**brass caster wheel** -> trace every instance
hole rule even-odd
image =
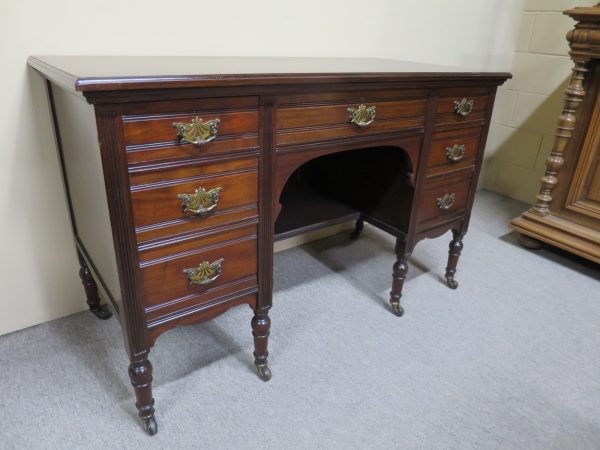
[[[154,416],[151,417],[146,419],[143,419],[144,425],[143,423],[144,429],[151,437],[157,433],[157,424]]]
[[[458,285],[458,282],[451,277],[446,277],[446,282],[449,288],[450,287],[452,289],[457,289]]]
[[[259,378],[266,382],[270,380],[272,376],[271,370],[269,368],[267,364],[259,364],[255,363],[255,364]]]
[[[390,303],[392,310],[393,314],[399,317],[403,316],[404,312],[404,310],[400,304],[398,303]]]
[[[95,316],[102,320],[106,320],[112,317],[112,313],[108,309],[107,305],[100,305],[92,307],[91,306],[90,310]]]

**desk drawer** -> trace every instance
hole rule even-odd
[[[473,173],[465,174],[457,174],[425,182],[419,201],[418,220],[418,231],[434,227],[454,218],[464,215],[470,194],[472,183]]]
[[[489,100],[489,88],[450,88],[441,90],[436,110],[435,121],[436,124],[453,124],[484,120],[487,104]]]
[[[256,285],[257,263],[257,251],[256,224],[221,232],[190,241],[141,253],[141,277],[146,307],[153,309],[167,307],[177,309],[203,303],[220,296],[228,294],[241,288]]]
[[[325,93],[321,99],[315,95],[309,96],[310,102],[298,104],[281,106],[277,109],[276,118],[276,145],[290,145],[347,138],[384,133],[388,133],[404,129],[423,127],[426,105],[426,98],[413,98],[419,94],[417,90],[411,98],[394,98],[392,93],[363,93],[364,97],[350,93],[333,101]],[[397,97],[405,96],[409,93],[396,93]],[[349,109],[354,111],[354,123],[351,123],[352,113]],[[387,94],[387,98],[372,98]]]
[[[228,217],[236,221],[255,216],[258,199],[258,175],[256,157],[242,160],[235,160],[227,163],[209,164],[201,164],[193,166],[134,173],[130,175],[132,190],[131,194],[134,223],[138,233],[151,231],[150,239],[173,233],[172,227],[179,232],[195,230],[229,222]]]
[[[461,128],[456,130],[438,131],[433,133],[427,165],[427,177],[430,177],[462,170],[475,165],[478,153],[482,129],[481,127],[471,127],[469,128]]]
[[[240,97],[238,98],[220,98],[170,103],[159,102],[137,107],[129,106],[132,113],[123,115],[123,133],[129,164],[135,164],[176,159],[186,159],[245,151],[258,150],[258,99],[254,97]]]

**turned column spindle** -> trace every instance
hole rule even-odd
[[[576,112],[583,101],[585,96],[584,81],[588,70],[586,66],[589,61],[581,59],[576,59],[570,83],[565,92],[565,97],[563,110],[558,120],[556,136],[552,150],[546,161],[546,171],[541,180],[541,187],[539,192],[536,197],[536,203],[532,206],[531,211],[538,214],[545,215],[549,213],[552,201],[553,201],[552,192],[558,183],[558,174],[564,163],[563,155],[572,137],[576,121]]]

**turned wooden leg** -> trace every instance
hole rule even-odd
[[[86,295],[86,301],[91,312],[99,318],[103,320],[109,319],[113,314],[108,310],[107,305],[101,305],[100,302],[97,285],[86,262],[82,255],[78,251],[78,256],[80,267],[79,276],[84,287]]]
[[[392,308],[393,313],[399,317],[404,314],[404,310],[400,304],[400,298],[401,300],[403,286],[408,270],[407,260],[410,255],[406,248],[406,243],[402,240],[398,239],[396,245],[397,260],[393,267],[393,278],[392,289],[390,293],[390,298],[389,302]]]
[[[265,382],[270,380],[272,375],[268,365],[268,341],[270,329],[270,319],[268,315],[269,308],[265,309],[255,310],[255,314],[251,322],[254,339],[254,349],[255,364],[260,378]]]
[[[155,435],[157,432],[157,424],[154,415],[154,400],[152,396],[152,366],[150,362],[147,358],[147,353],[145,354],[136,356],[131,362],[129,366],[129,374],[131,383],[134,388],[136,399],[136,406],[138,410],[138,416],[142,419],[146,432],[150,435]]]
[[[357,219],[355,225],[355,229],[351,232],[350,237],[351,239],[355,239],[359,237],[361,234],[363,230],[364,225],[364,221],[362,218],[358,218],[360,219]]]
[[[448,263],[446,269],[445,278],[448,286],[452,289],[456,289],[458,286],[458,282],[454,278],[459,257],[463,248],[463,244],[462,241],[464,234],[456,230],[453,230],[453,239],[449,245],[449,250]]]

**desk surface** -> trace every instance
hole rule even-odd
[[[469,79],[491,79],[505,80],[511,74],[498,72],[475,72],[459,67],[442,66],[423,63],[369,58],[320,58],[232,57],[166,56],[34,56],[29,59],[30,64],[58,83],[72,90],[85,91],[162,88],[169,87],[192,87],[283,84],[291,83],[298,84],[321,82],[350,82],[359,79],[373,81],[402,81],[416,78],[420,80]]]

